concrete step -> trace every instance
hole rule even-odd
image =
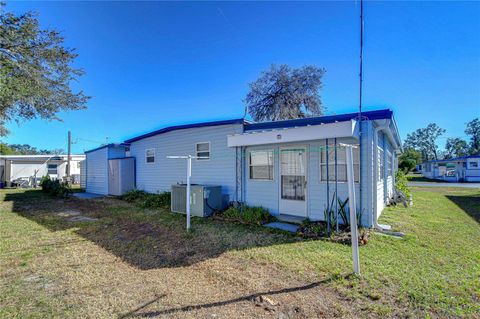
[[[281,215],[276,216],[279,221],[292,224],[298,224],[298,225],[302,224],[306,217],[302,217],[284,214],[279,214]]]
[[[293,233],[296,233],[297,231],[300,226],[295,224],[280,222],[273,222],[271,223],[266,224],[263,226],[270,228],[277,229]]]

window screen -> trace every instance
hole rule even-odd
[[[197,160],[206,160],[210,159],[210,143],[208,142],[205,142],[201,143],[197,143],[196,146],[196,156],[199,157]]]
[[[146,163],[154,163],[155,161],[155,149],[147,149],[145,152]]]

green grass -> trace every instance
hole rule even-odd
[[[359,317],[479,317],[480,310],[480,189],[434,188],[413,188],[414,206],[407,209],[401,207],[387,208],[379,221],[407,234],[403,240],[374,233],[366,246],[360,247],[361,277],[346,276],[352,271],[350,246],[322,240],[302,240],[293,236],[255,226],[249,226],[208,219],[192,219],[193,230],[189,233],[184,231],[184,216],[159,210],[145,210],[117,200],[86,201],[52,199],[38,191],[8,190],[0,191],[3,200],[0,204],[0,274],[2,281],[0,288],[0,317],[111,317],[126,306],[134,308],[147,292],[159,288],[166,271],[168,278],[182,278],[191,274],[182,270],[192,267],[192,280],[200,280],[201,266],[206,262],[219,262],[218,268],[234,277],[231,285],[247,278],[259,284],[272,279],[269,271],[259,272],[268,265],[273,265],[287,276],[308,282],[333,278],[321,288],[334,291],[336,301],[351,303]],[[56,212],[74,209],[99,220],[92,223],[69,223]],[[109,299],[105,291],[120,291],[125,284],[125,294]],[[227,260],[235,260],[236,266],[224,265]],[[208,283],[203,282],[203,289],[209,289]],[[77,264],[86,264],[79,271]],[[171,300],[175,304],[183,304],[178,300]]]

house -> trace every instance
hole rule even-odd
[[[166,158],[171,155],[194,155],[200,157],[192,162],[192,183],[221,186],[224,204],[239,202],[266,208],[274,215],[286,215],[323,221],[325,209],[334,201],[335,193],[342,201],[348,198],[345,151],[341,144],[354,144],[354,168],[358,210],[362,212],[362,225],[375,227],[378,218],[394,190],[394,173],[397,167],[397,157],[401,143],[392,110],[385,109],[362,113],[361,122],[357,113],[260,123],[252,123],[243,119],[237,119],[167,127],[129,139],[121,144],[110,144],[87,152],[87,191],[108,195],[109,165],[110,160],[121,161],[125,158],[134,158],[134,183],[131,187],[154,193],[170,191],[172,185],[186,182],[185,161]]]
[[[449,159],[428,161],[421,164],[421,172],[425,178],[443,180],[447,182],[480,182],[480,154],[473,155]]]
[[[54,179],[61,179],[66,175],[66,171],[68,159],[68,155],[0,155],[0,181],[9,187],[13,183],[22,186],[33,186],[33,182],[35,178],[39,181],[41,177],[47,175]],[[78,182],[80,178],[80,162],[85,160],[85,155],[71,155],[71,166],[70,173],[73,178],[73,180]]]

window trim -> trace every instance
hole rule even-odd
[[[377,182],[384,182],[385,180],[385,164],[386,166],[385,159],[385,151],[383,147],[377,146],[378,150],[377,149],[378,154],[377,158],[378,164],[378,173]],[[383,162],[383,166],[382,168],[382,164]]]
[[[209,155],[208,158],[197,158],[194,160],[199,161],[210,161],[211,157],[211,142],[209,141],[205,141],[203,142],[199,142],[195,143],[195,147],[194,152],[195,150],[195,156],[198,157],[198,154],[197,145],[202,144],[208,144],[208,151]],[[207,152],[205,151],[201,152],[200,153],[202,153]]]
[[[248,172],[248,180],[254,182],[274,182],[275,180],[275,149],[271,148],[267,149],[257,149],[249,150],[248,153],[248,160],[247,164]],[[272,177],[271,179],[259,178],[252,178],[251,175],[251,158],[250,154],[253,152],[272,152]]]
[[[60,165],[53,163],[47,163],[47,175],[58,175],[58,166]],[[50,168],[49,166],[51,165],[55,165],[55,167],[56,173],[50,173]]]
[[[326,161],[323,165],[322,160],[322,154],[323,150],[327,151],[324,149],[325,145],[321,145],[320,147],[319,158],[319,182],[324,184],[329,183],[335,183],[335,181],[336,180],[330,180],[332,181],[326,180],[322,180],[322,165],[327,166]],[[354,166],[354,176],[355,174],[355,164],[359,165],[359,174],[360,176],[360,167],[361,163],[360,154],[360,148],[358,147],[359,148],[354,148],[352,149],[353,153],[356,149],[358,149],[359,155],[358,154],[359,159],[358,163],[353,162]],[[339,184],[344,184],[348,183],[348,180],[342,181],[338,180],[336,183]],[[337,165],[345,165],[346,167],[346,158],[344,163],[340,161],[339,163],[337,160]],[[360,182],[360,177],[359,175],[358,177],[359,181],[354,181],[354,183],[359,184]],[[335,145],[334,143],[327,145],[330,147]],[[335,164],[330,164],[330,161],[328,165],[336,165]],[[337,144],[341,144],[338,141]]]
[[[149,149],[145,149],[145,163],[148,164],[155,164],[156,160],[156,149],[154,148],[147,148]],[[147,152],[149,151],[153,151],[153,160],[152,162],[148,162],[147,157],[148,159]]]

